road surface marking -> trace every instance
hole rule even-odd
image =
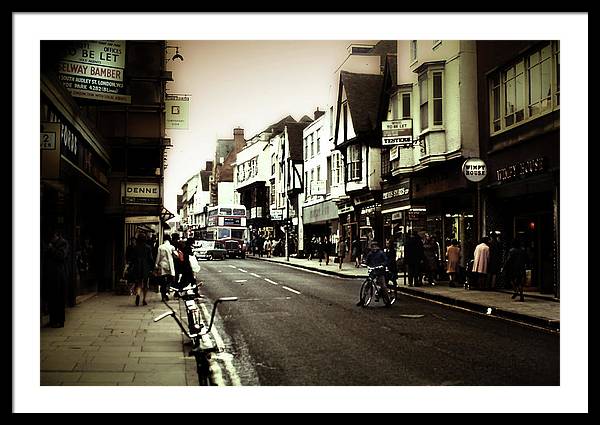
[[[264,280],[274,285],[278,285],[278,283],[271,280],[267,278],[264,279]]]
[[[236,269],[237,267],[233,265],[228,265],[228,267]]]
[[[234,280],[234,282],[247,282],[247,280]]]
[[[301,293],[293,289],[286,286],[282,286],[282,288],[294,293],[298,294],[300,295]]]
[[[239,268],[237,269],[242,272],[247,273],[247,271],[243,269]]]
[[[259,274],[253,273],[251,273],[249,274],[255,277],[259,278],[262,276],[257,275]]]

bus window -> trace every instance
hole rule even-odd
[[[219,228],[218,230],[218,234],[217,239],[231,238],[230,234],[231,235],[230,229],[224,228]]]
[[[246,214],[245,209],[233,209],[233,215],[236,216],[246,216]]]
[[[244,239],[245,229],[231,229],[231,237],[237,239]]]
[[[232,215],[232,209],[230,208],[220,208],[219,213],[219,215]]]

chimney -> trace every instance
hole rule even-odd
[[[314,119],[315,121],[320,117],[325,114],[325,111],[320,111],[318,107],[314,113]]]
[[[236,153],[240,151],[244,148],[245,144],[244,133],[244,129],[237,127],[239,128],[234,128],[233,132],[234,138],[234,149]]]

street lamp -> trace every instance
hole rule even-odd
[[[165,48],[166,52],[168,49],[176,48],[176,52],[170,60],[176,61],[174,60],[179,59],[182,61],[184,60],[183,56],[180,54],[179,53],[179,46],[166,46]],[[167,61],[169,60],[168,58]]]

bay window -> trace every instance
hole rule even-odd
[[[537,117],[558,108],[559,104],[559,42],[548,43],[518,58],[507,66],[489,75],[488,79],[490,104],[490,132],[493,133],[504,130]]]

